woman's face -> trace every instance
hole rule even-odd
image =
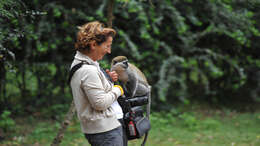
[[[113,37],[109,36],[106,41],[99,45],[96,45],[95,50],[95,57],[94,55],[95,60],[101,60],[105,54],[109,53],[110,55],[111,51],[111,47],[113,39]]]

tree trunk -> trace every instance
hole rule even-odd
[[[70,124],[74,114],[76,111],[74,101],[72,101],[70,108],[67,114],[66,115],[65,120],[63,121],[59,130],[51,145],[52,146],[59,146],[59,145],[61,142],[64,136],[65,131],[67,128],[69,124]]]
[[[108,22],[107,20],[107,26],[111,28],[112,28],[112,22],[114,18],[113,14],[114,0],[108,0],[109,2],[107,8],[107,18]]]
[[[7,105],[8,105],[6,101],[6,90],[5,86],[6,82],[6,71],[4,63],[5,62],[0,60],[0,104],[1,106],[0,111],[4,110],[4,106]]]

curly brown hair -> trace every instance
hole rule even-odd
[[[104,28],[104,24],[101,23],[97,21],[93,21],[85,24],[79,27],[78,26],[79,30],[77,34],[77,39],[75,45],[75,49],[81,52],[87,50],[89,51],[90,49],[90,44],[93,40],[94,41],[99,45],[106,41],[109,36],[115,37],[114,36],[116,35],[116,31],[114,29],[110,28]]]

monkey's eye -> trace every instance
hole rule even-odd
[[[123,63],[126,67],[127,69],[128,67],[128,63],[129,62],[125,61]]]
[[[114,61],[113,65],[117,64],[117,61]]]

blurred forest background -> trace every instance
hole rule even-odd
[[[196,103],[205,103],[212,107],[224,107],[241,112],[246,111],[254,112],[260,101],[260,0],[114,0],[113,25],[117,32],[112,48],[112,54],[106,56],[100,64],[105,68],[109,68],[110,60],[114,57],[120,55],[128,56],[129,60],[143,71],[152,87],[152,112],[165,112],[174,111],[178,105],[190,106]],[[74,49],[77,27],[87,22],[97,20],[106,24],[108,16],[107,7],[109,0],[88,0],[84,1],[54,0],[0,0],[0,7],[0,129],[7,132],[14,124],[15,117],[37,116],[49,119],[58,119],[67,112],[72,100],[70,89],[66,82],[70,65],[75,53]]]

